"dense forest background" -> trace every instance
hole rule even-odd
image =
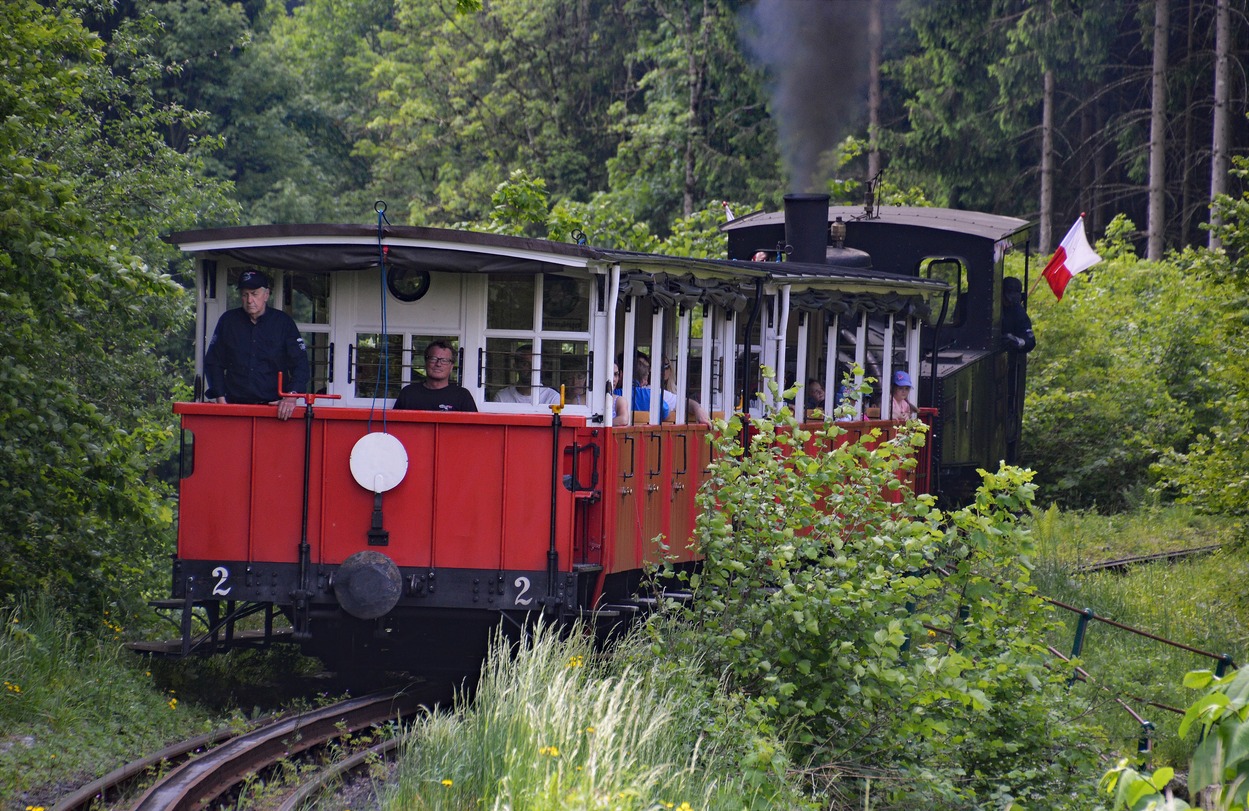
[[[12,0],[0,7],[0,381],[0,597],[43,589],[95,609],[149,582],[174,521],[169,487],[177,437],[168,402],[185,392],[189,298],[179,281],[186,265],[158,236],[176,229],[238,223],[372,220],[379,199],[394,223],[453,225],[564,238],[576,228],[602,246],[720,255],[725,202],[736,212],[777,205],[788,191],[825,190],[854,202],[878,172],[885,200],[976,209],[1035,219],[1043,252],[1082,211],[1108,262],[1076,279],[1062,303],[1038,296],[1031,306],[1041,344],[1034,354],[1025,442],[1045,500],[1117,510],[1151,499],[1190,499],[1215,511],[1249,514],[1248,369],[1249,226],[1242,159],[1249,151],[1245,60],[1249,42],[1244,0],[969,0],[958,4],[904,0],[82,0]]]
[[[109,42],[117,30],[149,16],[159,23],[150,50],[164,70],[149,83],[155,102],[206,113],[201,120],[169,125],[165,139],[180,152],[208,136],[222,144],[205,165],[206,176],[231,182],[245,222],[361,220],[379,198],[411,225],[488,220],[496,188],[518,170],[543,183],[553,201],[595,202],[664,235],[674,220],[721,200],[773,203],[784,191],[842,190],[880,170],[899,188],[918,188],[932,204],[1002,213],[1066,225],[1082,210],[1095,234],[1121,213],[1171,247],[1203,243],[1214,172],[1226,179],[1228,156],[1249,147],[1243,63],[1247,42],[1243,3],[1208,0],[973,0],[957,4],[892,0],[434,0],[173,0],[121,0],[84,6],[84,22]],[[1161,194],[1160,216],[1150,217],[1153,192]]]

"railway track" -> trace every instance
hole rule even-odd
[[[134,811],[203,811],[255,775],[288,760],[332,743],[344,741],[359,733],[414,714],[421,707],[450,698],[450,689],[442,686],[425,685],[396,691],[386,691],[348,700],[311,711],[267,719],[237,736],[223,730],[178,744],[120,768],[57,802],[52,811],[80,811],[110,807],[139,781],[161,768],[168,770],[135,801],[125,807]],[[304,776],[279,808],[296,809],[306,800],[319,794],[327,782],[354,768],[361,768],[393,751],[396,741],[385,741],[371,749],[354,755],[326,769]]]
[[[1209,554],[1221,548],[1222,544],[1213,544],[1199,547],[1161,552],[1152,554],[1132,556],[1116,559],[1095,562],[1079,566],[1074,569],[1075,573],[1084,574],[1102,571],[1125,571],[1130,567],[1134,565],[1156,562],[1169,562],[1188,557]]]

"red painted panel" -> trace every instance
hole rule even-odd
[[[302,508],[303,454],[303,421],[280,422],[272,418],[272,409],[255,406],[220,406],[231,411],[229,416],[185,415],[183,425],[195,435],[194,466],[190,476],[182,480],[180,490],[179,556],[192,559],[290,561],[296,560]]]
[[[389,546],[381,547],[399,566],[544,569],[550,544],[552,436],[549,416],[389,412],[384,427],[404,444],[410,462],[403,482],[382,495],[383,528],[389,532]],[[287,423],[275,420],[272,407],[176,404],[186,429],[195,433],[194,473],[181,482],[179,556],[187,559],[296,561],[302,520],[305,421],[302,408]],[[375,494],[359,486],[350,474],[350,453],[360,436],[382,429],[381,414],[366,409],[324,407],[316,409],[312,435],[308,531],[313,561],[334,564],[367,547]],[[562,571],[571,565],[574,496],[563,486],[556,488],[557,550]],[[559,438],[560,452],[584,426],[584,418],[565,419]]]

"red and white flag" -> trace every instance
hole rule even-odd
[[[1065,236],[1044,270],[1042,274],[1058,299],[1061,300],[1066,287],[1072,277],[1102,260],[1086,240],[1082,214]]]

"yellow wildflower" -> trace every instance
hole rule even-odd
[[[582,667],[584,664],[584,657],[581,655],[576,655],[571,658],[565,668],[571,668]]]
[[[442,786],[449,787],[453,786],[453,780],[449,779],[443,779],[441,782]]]

